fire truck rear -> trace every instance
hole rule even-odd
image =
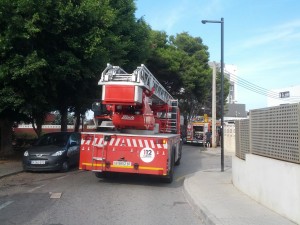
[[[209,129],[209,124],[204,122],[191,122],[189,123],[188,123],[187,127],[186,142],[189,143],[205,144],[206,140],[206,136],[205,135],[206,133]]]
[[[160,176],[165,181],[170,183],[173,179],[174,165],[179,165],[182,152],[182,144],[180,136],[180,114],[178,106],[178,101],[173,98],[157,80],[149,70],[143,65],[137,68],[133,73],[129,74],[119,67],[108,65],[102,74],[98,84],[102,86],[102,101],[94,105],[94,111],[97,111],[97,106],[100,111],[104,109],[105,113],[95,113],[95,120],[98,132],[83,132],[82,136],[80,156],[80,169],[94,171],[97,177],[104,177],[109,174],[116,173],[126,173],[147,174]]]

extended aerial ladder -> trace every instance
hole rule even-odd
[[[107,110],[111,112],[112,122],[117,129],[155,130],[155,125],[160,131],[168,133],[177,133],[180,129],[180,125],[178,122],[178,101],[174,99],[147,68],[143,64],[137,68],[134,72],[130,74],[118,66],[113,66],[108,64],[106,68],[102,73],[101,78],[98,84],[102,86],[102,104],[106,105]]]
[[[97,83],[100,85],[105,85],[110,83],[108,82],[122,82],[127,85],[136,85],[141,87],[149,92],[156,90],[153,93],[153,100],[157,103],[167,103],[171,100],[173,100],[173,98],[168,92],[158,81],[150,71],[146,67],[143,63],[131,74],[129,74],[122,69],[118,66],[113,66],[108,63],[106,69],[102,73],[100,81]]]

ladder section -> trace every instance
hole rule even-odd
[[[160,101],[167,104],[170,100],[173,100],[173,98],[168,92],[158,81],[151,72],[147,69],[145,65],[143,64],[135,69],[133,73],[129,74],[122,69],[118,66],[113,66],[108,63],[106,69],[102,73],[100,81],[99,80],[98,85],[115,84],[120,84],[137,85],[142,87],[150,92],[154,90],[153,96],[152,97],[154,101]]]
[[[102,85],[107,83],[108,82],[113,81],[111,82],[122,81],[126,82],[131,81],[132,77],[132,74],[128,74],[128,73],[118,66],[113,66],[109,64],[107,64],[107,66],[103,72],[102,71],[100,82],[99,80],[98,85]]]
[[[105,146],[103,138],[99,142],[94,133],[94,135],[92,147],[92,169],[93,171],[97,171],[101,172],[103,169],[105,162],[104,150],[104,146]],[[97,139],[97,143],[96,141]]]
[[[167,91],[158,81],[154,76],[146,67],[143,63],[142,65],[135,70],[133,74],[137,77],[137,82],[139,82],[143,84],[148,90],[152,91],[152,89],[154,89],[154,93],[153,95],[163,102],[166,103],[167,103],[174,98],[167,92]]]
[[[168,109],[166,113],[166,118],[162,120],[165,122],[165,128],[161,131],[164,133],[169,133],[176,134],[178,130],[178,116],[177,112],[178,106],[178,100],[170,100],[170,107],[168,107]]]
[[[176,132],[177,134],[178,124],[178,119],[180,118],[177,118],[178,114],[177,115],[178,104],[178,100],[170,100],[171,104],[171,118],[169,122],[170,126],[170,132],[175,134]]]

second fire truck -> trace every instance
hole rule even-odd
[[[204,121],[204,117],[196,117],[189,122],[187,126],[186,137],[186,142],[188,143],[205,144],[206,139],[205,135],[209,130],[209,123]]]
[[[82,137],[80,153],[80,169],[85,170],[94,171],[97,177],[104,177],[110,174],[117,173],[124,173],[147,174],[159,176],[165,181],[170,183],[173,179],[174,166],[180,164],[182,149],[182,142],[180,136],[180,114],[177,100],[173,98],[144,65],[139,66],[133,73],[128,73],[118,66],[113,66],[109,64],[102,73],[101,78],[98,84],[102,86],[102,100],[93,106],[95,114],[95,121],[99,131],[97,132],[82,132]]]
[[[201,144],[205,145],[206,141],[206,133],[208,132],[212,132],[212,127],[211,118],[208,118],[206,114],[205,116],[198,116],[194,118],[189,122],[187,126],[186,133],[185,142],[188,143]],[[216,142],[218,146],[219,141],[220,123],[221,122],[217,121],[216,128],[216,132],[215,137],[216,135]]]

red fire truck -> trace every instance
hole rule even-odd
[[[197,118],[193,118],[188,124],[187,127],[186,138],[186,142],[189,143],[205,144],[206,139],[205,136],[206,132],[210,131],[209,130],[209,123],[204,121],[204,118],[202,117],[195,117]]]
[[[188,123],[187,127],[186,136],[186,140],[184,140],[188,143],[205,144],[206,142],[206,133],[208,132],[212,132],[212,123],[211,118],[208,118],[206,114],[205,116],[198,116],[194,118]],[[218,120],[216,123],[216,135],[215,133],[216,138],[216,142],[218,145],[219,141],[219,137],[220,123]]]
[[[80,169],[94,171],[96,176],[101,178],[114,173],[128,173],[156,175],[162,177],[164,181],[171,183],[173,179],[174,165],[179,165],[182,152],[182,145],[180,135],[180,114],[178,106],[178,101],[173,98],[157,80],[149,70],[143,65],[139,67],[130,74],[124,71],[122,68],[108,64],[106,68],[102,73],[101,78],[98,84],[102,86],[102,101],[93,105],[94,111],[99,111],[95,115],[98,131],[92,132],[83,132],[82,136],[80,154]],[[101,124],[104,124],[105,129],[101,129]]]

